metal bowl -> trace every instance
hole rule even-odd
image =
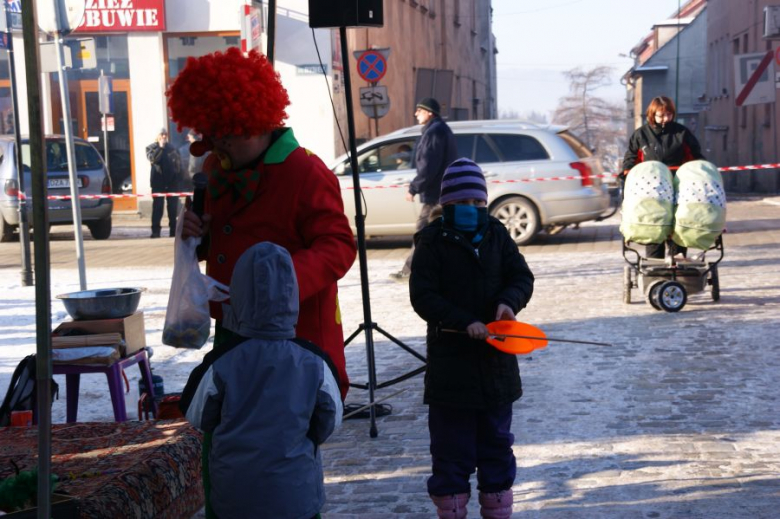
[[[109,288],[105,289],[88,290],[58,295],[56,297],[62,301],[68,314],[75,320],[87,320],[121,318],[132,315],[138,307],[143,288]]]

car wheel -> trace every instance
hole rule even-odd
[[[0,214],[0,242],[8,242],[13,241],[18,238],[18,234],[13,231],[15,231],[14,226],[7,223]]]
[[[540,221],[537,210],[533,203],[526,199],[521,197],[513,197],[502,200],[493,207],[490,214],[499,220],[507,229],[517,245],[524,245],[530,243],[536,236],[540,229]]]
[[[104,240],[109,238],[111,234],[112,230],[112,221],[111,217],[109,217],[104,219],[92,222],[87,223],[87,225],[93,238],[96,240]]]

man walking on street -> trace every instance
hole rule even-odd
[[[438,204],[443,173],[448,165],[458,158],[456,141],[452,131],[440,116],[440,103],[434,98],[425,98],[416,105],[415,117],[418,123],[424,126],[422,135],[415,148],[415,161],[417,174],[410,184],[406,199],[412,203],[415,195],[419,195],[422,206],[416,225],[417,233],[427,225],[432,210]],[[400,271],[390,274],[391,279],[401,282],[406,282],[410,276],[414,245],[412,250],[407,258],[403,267]]]
[[[146,147],[147,157],[151,164],[150,178],[152,193],[166,193],[178,191],[181,171],[181,159],[177,150],[169,142],[167,129],[163,128],[158,135],[155,142]],[[151,234],[150,238],[159,238],[161,231],[161,223],[164,207],[167,206],[170,237],[175,235],[179,198],[174,196],[166,197],[153,197]]]

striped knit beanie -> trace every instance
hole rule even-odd
[[[466,158],[460,158],[455,161],[446,168],[442,180],[440,199],[439,203],[443,205],[449,202],[470,199],[477,199],[487,202],[487,190],[485,177],[480,167],[472,161]]]

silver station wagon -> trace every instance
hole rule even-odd
[[[16,232],[19,222],[19,179],[16,165],[15,142],[12,136],[0,136],[0,209],[0,241],[10,241],[19,236]],[[81,195],[111,194],[111,181],[103,159],[95,148],[88,141],[76,138],[75,143],[75,156],[77,176]],[[70,196],[70,184],[65,137],[56,135],[45,137],[48,195]],[[109,199],[80,199],[82,223],[88,227],[93,238],[97,240],[109,239],[112,229],[112,219],[113,201]],[[71,200],[48,200],[48,216],[50,225],[64,225],[73,223]],[[24,177],[24,189],[27,200],[31,201],[30,147],[26,137],[22,142],[22,149]],[[27,203],[28,220],[32,226],[32,203]]]
[[[606,185],[600,176],[603,172],[600,162],[585,145],[563,127],[543,126],[510,120],[455,121],[448,124],[456,136],[458,156],[472,159],[482,167],[488,183],[489,213],[505,224],[518,246],[529,243],[542,231],[555,233],[570,225],[598,219],[610,207],[610,199]],[[420,125],[395,131],[362,144],[357,150],[360,181],[364,196],[366,217],[365,226],[367,237],[413,235],[420,204],[406,201],[407,185],[415,177],[414,147],[422,132]],[[347,157],[343,154],[330,166],[340,182],[346,212],[355,233],[354,220],[355,210],[352,173]],[[547,180],[562,177],[567,179]]]

